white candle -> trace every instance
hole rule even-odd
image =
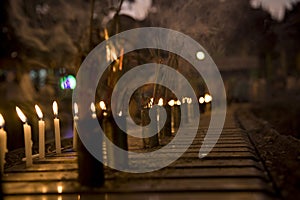
[[[38,123],[39,133],[39,158],[41,159],[45,158],[45,123],[43,119],[43,114],[41,110],[38,105],[35,105],[35,109],[37,114],[39,118],[40,119]]]
[[[31,131],[31,126],[27,124],[27,119],[26,117],[20,109],[19,107],[16,107],[16,111],[17,111],[19,117],[24,124],[23,127],[24,132],[25,150],[26,163],[26,167],[28,167],[32,166],[33,162],[32,161],[32,148]]]
[[[160,124],[160,118],[161,112],[160,114],[160,109],[157,109],[157,127],[158,131],[161,129]],[[163,106],[163,100],[161,97],[158,102],[158,106]]]
[[[31,131],[31,126],[26,123],[23,126],[24,131],[25,143],[25,148],[26,162],[26,166],[28,167],[32,166],[33,163],[32,158],[32,148]]]
[[[90,106],[90,109],[92,113],[92,118],[95,119],[97,118],[96,111],[95,104],[92,102]]]
[[[168,103],[171,108],[171,132],[174,133],[174,109],[175,101],[174,100],[170,100]]]
[[[0,113],[0,175],[4,173],[5,156],[5,155],[7,151],[7,135],[4,129],[3,128],[5,122],[3,117]]]
[[[192,98],[188,98],[187,102],[188,106],[188,119],[191,120],[194,118],[194,109],[193,111],[194,108],[192,102]]]
[[[100,107],[103,112],[103,116],[107,116],[108,112],[107,114],[106,109],[107,109],[104,101],[100,101],[99,104]]]
[[[58,111],[58,106],[56,101],[54,101],[53,104],[53,112],[55,116],[54,121],[54,127],[55,137],[56,153],[59,154],[61,153],[61,148],[60,131],[60,123],[58,117],[57,119]]]
[[[207,111],[207,112],[211,110],[211,106],[212,96],[208,94],[205,94],[204,99],[206,104],[205,107],[205,111]]]
[[[73,150],[76,151],[77,149],[77,134],[76,125],[78,118],[78,107],[77,103],[74,103],[74,113],[73,128]]]

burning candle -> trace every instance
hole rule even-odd
[[[212,96],[208,94],[205,94],[204,98],[205,104],[206,102],[205,109],[206,111],[210,111],[211,107]]]
[[[158,102],[158,106],[163,106],[163,99],[161,97]]]
[[[205,100],[204,97],[200,97],[199,99],[199,103],[202,104],[206,101]]]
[[[160,114],[161,116],[160,111],[158,108],[157,113],[157,121],[158,123],[157,124],[158,128],[157,126],[158,130],[160,130],[160,123],[159,125],[160,118]],[[161,97],[158,102],[158,106],[163,106],[163,100]]]
[[[3,127],[5,123],[4,119],[1,113],[0,115],[0,175],[4,173],[5,156],[5,155],[7,151],[7,135]]]
[[[43,119],[43,114],[39,106],[37,105],[35,105],[35,109],[37,114],[39,118],[38,124],[39,134],[39,158],[41,159],[45,158],[45,123]]]
[[[161,97],[158,102],[158,106],[163,106],[163,100]],[[157,111],[157,121],[159,121],[160,115],[159,111],[158,113]]]
[[[104,101],[100,101],[99,104],[99,105],[103,112],[103,116],[107,116],[107,112],[106,111],[107,109]]]
[[[204,98],[205,102],[206,103],[210,103],[212,100],[212,96],[208,94],[205,94]]]
[[[19,117],[24,124],[23,125],[24,134],[25,146],[25,151],[26,163],[26,167],[28,167],[32,166],[32,148],[31,131],[31,126],[27,124],[27,119],[26,117],[20,109],[19,107],[16,107],[16,111]]]
[[[200,112],[203,113],[205,112],[205,104],[204,106],[205,101],[204,97],[200,97],[199,99],[200,107]]]
[[[78,118],[79,120],[78,115],[78,107],[77,103],[74,103],[74,113],[73,128],[73,150],[76,151],[77,149],[77,134],[76,125]]]
[[[175,101],[173,100],[171,100],[168,102],[169,106],[173,107],[175,105]]]
[[[187,109],[188,113],[188,119],[191,120],[194,118],[194,108],[192,102],[192,98],[187,98],[188,110]]]
[[[173,134],[174,130],[174,110],[175,100],[170,100],[168,103],[168,104],[171,108],[171,131]]]
[[[59,154],[61,153],[61,148],[60,131],[60,125],[58,117],[57,119],[58,113],[58,106],[56,101],[54,101],[53,104],[53,112],[55,117],[54,120],[54,127],[55,137],[56,153]]]
[[[97,118],[96,111],[95,104],[92,102],[90,106],[90,109],[92,113],[92,118],[95,119]]]

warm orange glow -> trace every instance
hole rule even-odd
[[[44,186],[42,188],[42,193],[47,193],[47,188],[48,187]]]
[[[204,97],[200,97],[199,99],[199,103],[202,104],[206,101],[205,100]]]
[[[114,49],[111,49],[110,52],[111,53],[112,61],[115,60],[119,59],[118,58]]]
[[[106,106],[104,102],[105,101],[101,101],[100,100],[99,105],[102,110],[106,110]]]
[[[58,105],[56,101],[54,101],[53,103],[53,107],[52,105],[54,115],[58,115]]]
[[[35,105],[35,109],[37,114],[40,119],[44,118],[43,117],[43,114],[39,106],[37,105]]]
[[[153,96],[150,100],[150,104],[153,105],[154,101],[154,100]]]
[[[59,185],[58,184],[57,189],[57,190],[60,195],[63,191],[63,186]]]
[[[160,106],[163,106],[163,99],[161,97],[158,102],[159,107]]]
[[[0,127],[3,127],[5,123],[5,121],[1,113],[0,116]]]
[[[181,104],[180,100],[178,100],[174,103],[177,105],[181,105]]]
[[[114,47],[107,44],[106,47],[106,56],[107,62],[117,60],[118,58],[116,53]]]
[[[154,98],[150,98],[150,100],[147,104],[148,109],[149,108],[152,108],[154,102]]]
[[[108,40],[109,37],[107,29],[105,27],[104,32],[104,36],[105,40]]]
[[[174,106],[175,105],[175,101],[173,100],[171,100],[167,103],[171,106]]]
[[[120,54],[119,68],[120,71],[122,71],[123,59],[124,54],[123,56],[124,53],[124,50],[122,47]]]
[[[19,107],[16,106],[16,111],[18,115],[21,120],[21,121],[25,123],[27,120],[26,116],[24,114]]]

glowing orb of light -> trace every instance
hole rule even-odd
[[[204,60],[205,56],[204,52],[200,51],[199,50],[196,54],[197,59],[200,60]]]

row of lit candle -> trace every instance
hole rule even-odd
[[[205,94],[204,97],[200,97],[199,99],[199,103],[201,104],[206,103],[210,103],[212,100],[212,96],[208,94]]]
[[[77,139],[78,141],[77,132],[77,128],[76,130],[77,123],[79,119],[78,112],[79,111],[78,104],[75,102],[73,105],[74,112],[73,125],[73,150],[76,151],[77,149]],[[93,101],[90,105],[91,115],[92,113],[92,118],[95,119],[97,118],[96,111],[96,107]],[[100,108],[104,111],[103,114],[105,117],[107,114],[106,110],[106,106],[104,102],[104,101],[100,101],[99,104]]]
[[[177,100],[171,99],[172,100],[168,101],[168,104],[171,108],[172,117],[171,118],[171,124],[174,124],[174,120],[175,120],[173,115],[174,111],[174,106],[179,106],[182,104],[186,104],[188,105],[188,109],[187,114],[188,114],[188,118],[192,118],[193,116],[193,109],[191,106],[192,102],[192,98],[187,97],[183,97],[181,102],[178,98]],[[207,104],[211,102],[212,100],[212,96],[206,93],[204,96],[199,98],[199,102],[200,104],[207,103]],[[146,108],[152,108],[154,103],[154,98],[150,98],[150,100],[145,107]],[[157,105],[159,106],[163,106],[164,104],[163,98],[160,98]],[[160,114],[158,111],[157,116],[157,120],[158,122],[160,118]]]
[[[26,117],[19,107],[15,107],[19,117],[24,124],[23,125],[25,148],[26,166],[28,167],[32,165],[32,149],[31,130],[31,126],[27,124],[27,119]],[[39,158],[42,159],[45,157],[45,122],[43,119],[43,114],[39,106],[35,104],[35,109],[37,114],[39,118],[38,126],[39,132]],[[7,151],[7,135],[3,127],[5,122],[3,117],[0,113],[0,169],[3,174],[4,168],[5,158],[5,154]],[[56,101],[54,101],[52,106],[54,115],[55,116],[54,121],[55,145],[56,149],[56,153],[61,154],[60,124],[58,117],[57,119],[58,113],[58,106]],[[77,143],[76,128],[76,123],[78,119],[78,107],[77,103],[74,103],[74,116],[73,139],[73,149],[76,150]],[[199,102],[200,104],[212,102],[212,98],[209,94],[205,94],[204,97],[199,97]],[[181,105],[181,100],[169,100],[168,105],[172,107],[175,105]],[[90,106],[90,110],[92,111],[92,118],[96,118],[96,108],[94,103],[92,102]],[[100,100],[99,104],[100,108],[104,111],[103,116],[107,115],[105,102]],[[183,103],[191,104],[193,99],[185,97],[182,100]],[[152,107],[155,99],[151,98],[147,106]],[[163,106],[164,103],[161,97],[158,102],[158,106]],[[156,119],[159,120],[159,113]]]
[[[173,99],[168,102],[168,105],[171,106],[177,105],[181,105],[181,101],[183,103],[191,104],[192,102],[192,98],[184,97],[183,96],[182,101],[178,100],[175,100]],[[212,96],[208,94],[205,94],[204,97],[200,97],[199,99],[199,103],[201,104],[206,103],[210,103],[212,100]],[[154,98],[151,98],[149,102],[146,107],[151,108],[153,106],[154,102]],[[161,97],[158,102],[159,107],[160,106],[163,106],[163,100]]]
[[[16,106],[16,111],[19,117],[24,124],[23,125],[25,149],[25,155],[26,167],[29,167],[33,165],[33,160],[32,149],[32,144],[33,146],[32,140],[31,127],[28,123],[27,118],[20,108]],[[39,154],[35,156],[37,156],[41,159],[45,158],[45,122],[43,119],[43,114],[39,106],[35,104],[35,109],[39,119],[38,123],[39,137]],[[5,120],[0,113],[0,169],[2,174],[4,172],[5,156],[7,149],[7,134],[4,129]],[[60,126],[60,122],[58,118],[58,106],[56,101],[54,101],[52,106],[54,115],[55,116],[54,121],[54,127],[55,141],[56,153],[59,154],[61,153],[61,149]],[[78,115],[78,107],[77,103],[74,103],[74,116],[73,139],[73,149],[76,150],[77,144],[77,139],[76,124],[79,118]],[[104,101],[100,101],[99,104],[100,108],[104,111],[102,116],[107,116],[107,109]],[[92,113],[92,118],[97,118],[96,113],[96,105],[92,102],[90,106],[90,109]],[[121,111],[118,116],[122,115]]]
[[[28,123],[27,117],[25,115],[22,111],[17,105],[16,107],[16,111],[19,117],[24,124],[23,125],[25,153],[26,168],[32,166],[33,162],[32,147],[33,144],[32,139],[31,127]],[[38,157],[41,159],[45,158],[45,122],[43,119],[43,114],[39,106],[35,104],[35,109],[39,119],[38,123],[39,137],[39,152]],[[0,163],[1,173],[5,172],[4,171],[5,158],[5,154],[7,151],[7,135],[3,127],[4,127],[5,121],[2,115],[0,113]],[[54,101],[53,104],[53,112],[55,117],[54,120],[54,129],[55,139],[56,153],[60,154],[61,152],[60,126],[60,123],[58,117],[58,106],[56,101]]]

